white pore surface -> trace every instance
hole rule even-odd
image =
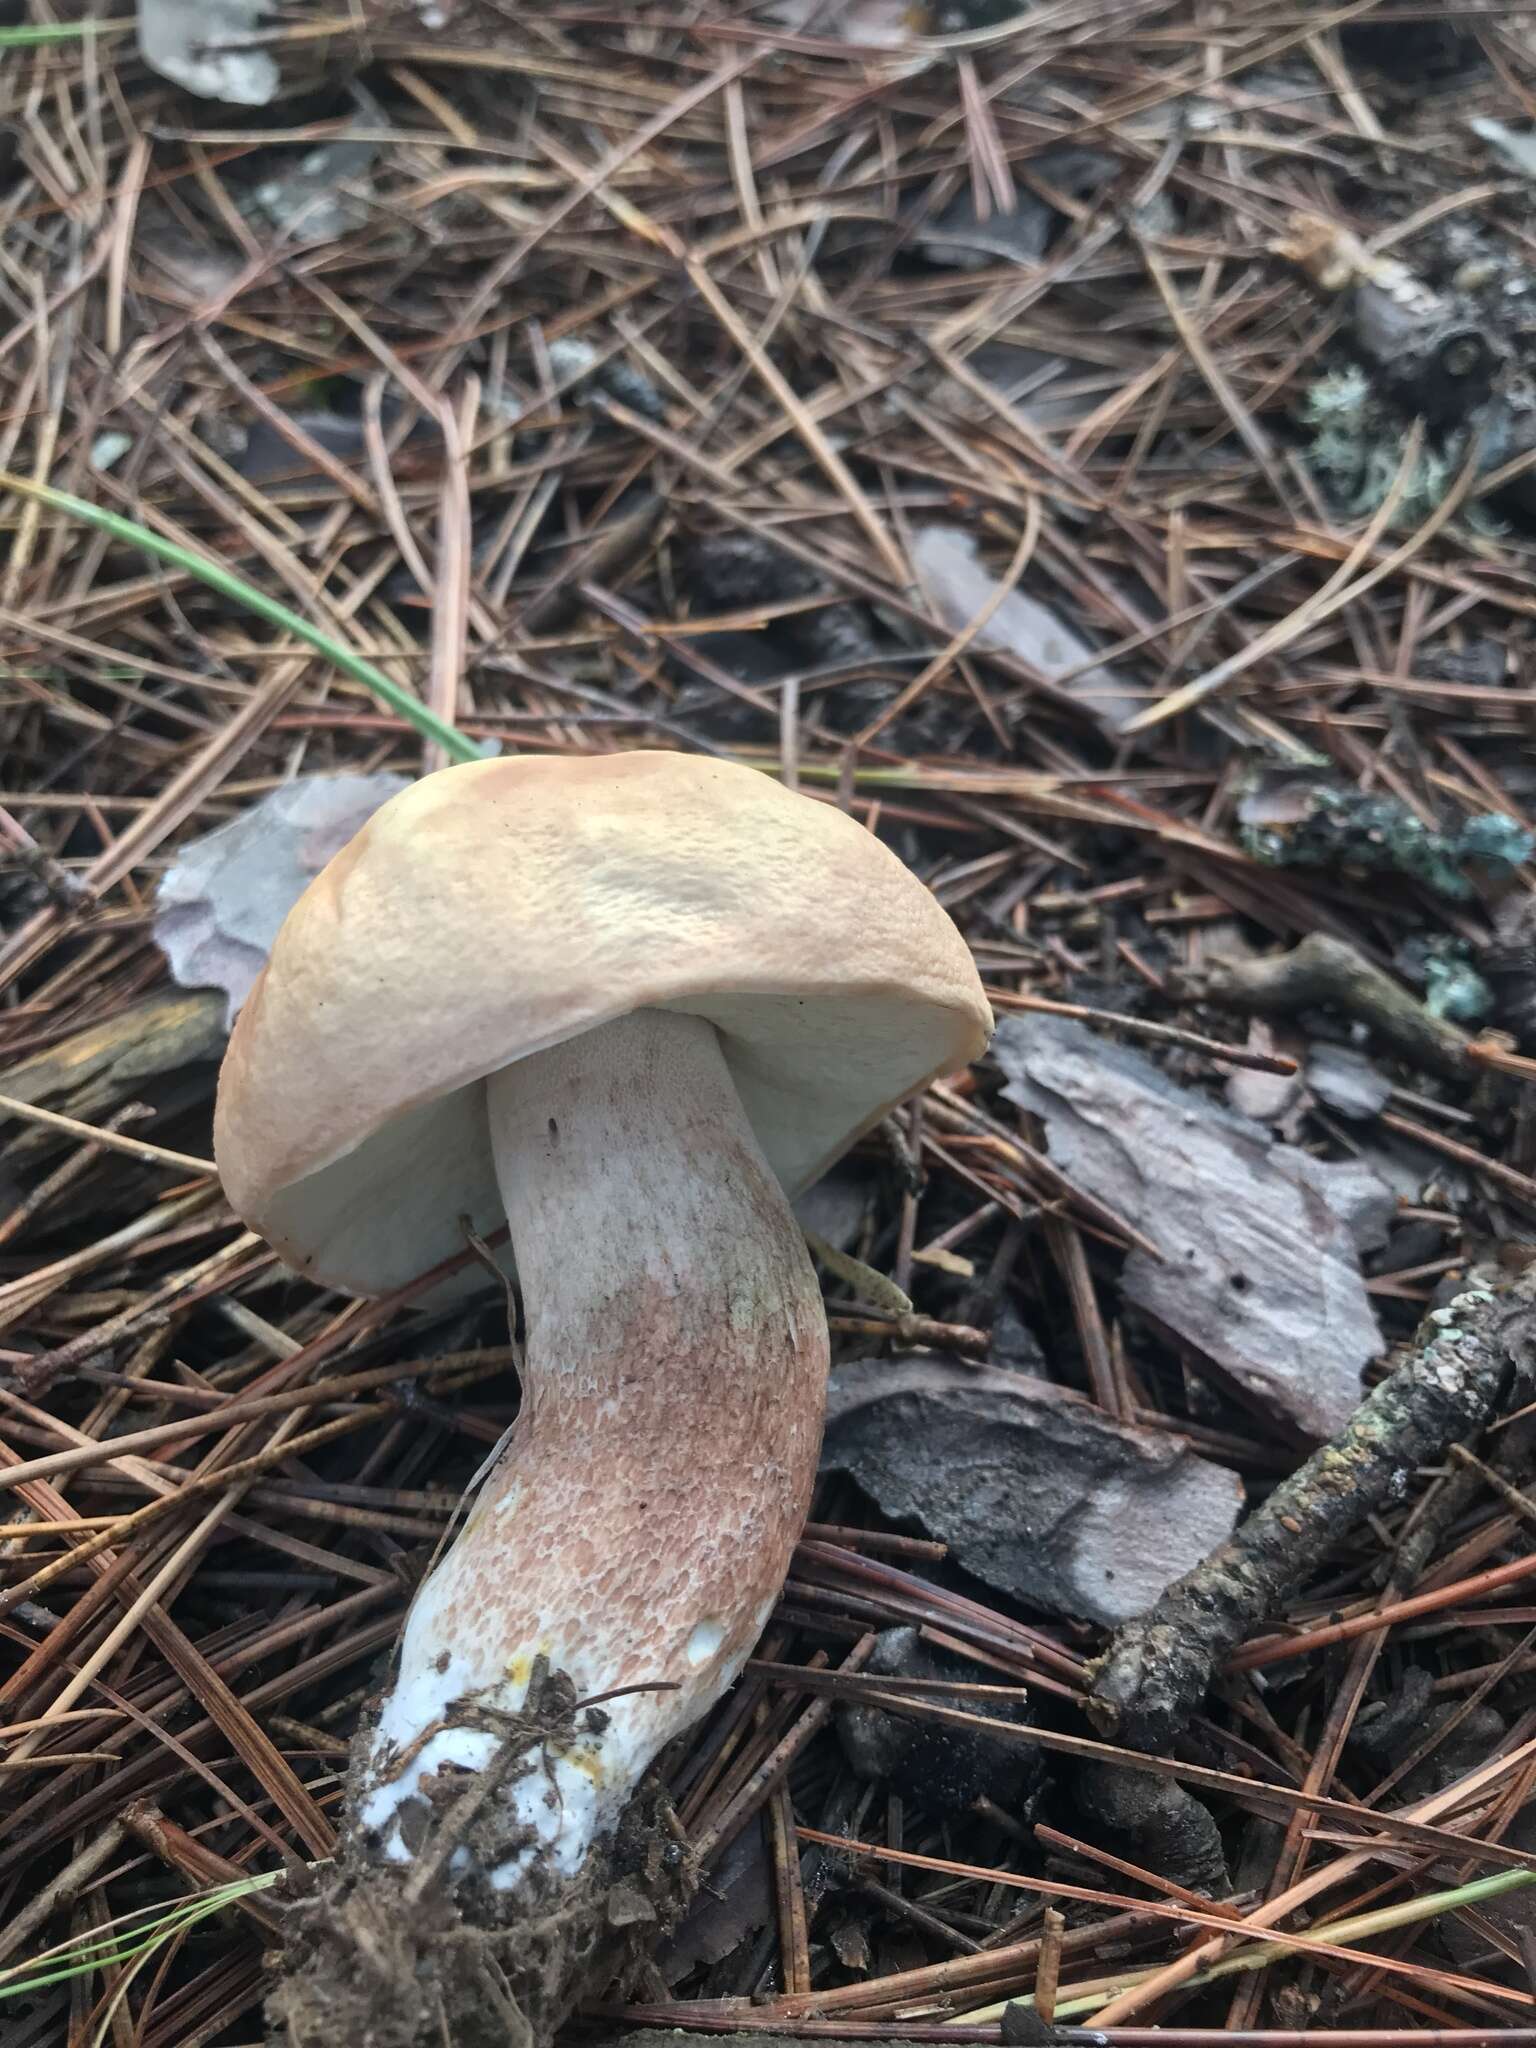
[[[407,1862],[458,1776],[490,1765],[502,1745],[495,1718],[519,1712],[539,1657],[587,1699],[622,1687],[645,1687],[576,1715],[574,1736],[545,1743],[503,1791],[498,1819],[531,1827],[534,1839],[487,1874],[510,1887],[533,1863],[571,1874],[618,1817],[659,1749],[707,1710],[737,1675],[776,1599],[813,1482],[825,1389],[826,1337],[818,1287],[785,1198],[756,1144],[711,1025],[692,1017],[641,1011],[491,1076],[487,1096],[493,1149],[525,1296],[527,1344],[523,1405],[510,1445],[487,1478],[458,1539],[418,1594],[405,1629],[398,1678],[381,1713],[358,1813],[389,1859]]]

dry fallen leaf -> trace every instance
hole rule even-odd
[[[265,106],[277,96],[280,79],[279,67],[267,50],[244,46],[266,23],[266,9],[261,0],[139,0],[138,37],[140,53],[149,68],[200,97],[238,105]]]
[[[1110,730],[1117,730],[1144,706],[1144,699],[1112,670],[1095,662],[1094,650],[1049,607],[1015,587],[1002,600],[975,638],[975,647],[1014,656],[1051,682],[1068,677],[1063,686],[1072,696],[1082,698]],[[938,619],[953,632],[962,631],[992,599],[998,582],[980,561],[974,539],[962,530],[937,524],[921,528],[914,537],[911,553],[918,579]]]
[[[265,963],[283,919],[316,874],[384,802],[408,786],[408,778],[391,774],[304,777],[283,785],[224,827],[183,847],[160,885],[154,935],[184,987],[215,987],[226,993],[231,1024]]]
[[[840,40],[852,45],[874,49],[900,49],[912,41],[926,26],[924,10],[906,0],[778,0],[764,15],[768,21],[795,32]]]

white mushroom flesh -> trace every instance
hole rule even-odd
[[[499,1795],[504,1820],[527,1833],[489,1875],[503,1887],[519,1882],[532,1863],[571,1873],[618,1817],[658,1750],[707,1711],[738,1674],[776,1598],[809,1503],[822,1425],[828,1343],[819,1290],[791,1210],[744,1113],[713,1026],[693,1016],[642,1010],[500,1070],[485,1084],[491,1143],[525,1300],[526,1352],[522,1409],[509,1445],[485,1481],[456,1543],[421,1588],[406,1624],[398,1676],[385,1703],[371,1749],[359,1815],[392,1860],[408,1861],[432,1806],[497,1755],[494,1715],[518,1713],[538,1659],[570,1679],[581,1698],[650,1685],[576,1716],[577,1736],[543,1748]]]

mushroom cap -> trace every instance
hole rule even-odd
[[[324,868],[294,906],[237,1021],[221,1071],[215,1122],[215,1157],[232,1207],[293,1266],[324,1285],[371,1296],[405,1284],[465,1247],[464,1219],[484,1235],[504,1220],[486,1121],[485,1076],[641,1007],[698,1015],[716,1026],[740,1097],[771,1166],[793,1197],[905,1095],[980,1054],[993,1023],[969,952],[946,913],[899,859],[851,817],[738,764],[655,750],[594,757],[521,757],[456,766],[429,776],[386,803]]]

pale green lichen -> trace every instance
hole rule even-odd
[[[1503,813],[1478,814],[1452,831],[1435,830],[1395,797],[1364,793],[1319,781],[1304,791],[1305,803],[1284,822],[1243,824],[1238,835],[1245,851],[1269,864],[1357,873],[1396,873],[1416,878],[1441,897],[1463,901],[1474,895],[1473,875],[1481,871],[1493,880],[1506,880],[1533,852],[1532,834]]]
[[[1425,1009],[1434,1017],[1469,1026],[1482,1022],[1492,1008],[1493,998],[1488,984],[1472,966],[1463,948],[1452,946],[1430,956],[1425,963]]]
[[[1409,447],[1409,428],[1400,416],[1376,397],[1368,377],[1355,365],[1314,380],[1303,398],[1300,417],[1313,431],[1306,457],[1336,502],[1351,516],[1364,517],[1376,512],[1396,490],[1400,492],[1392,523],[1407,530],[1418,526],[1439,507],[1465,462],[1471,445],[1471,427],[1459,426],[1420,447],[1411,474],[1401,478]],[[1472,502],[1457,515],[1468,528],[1487,537],[1497,537],[1506,529],[1482,502]]]

